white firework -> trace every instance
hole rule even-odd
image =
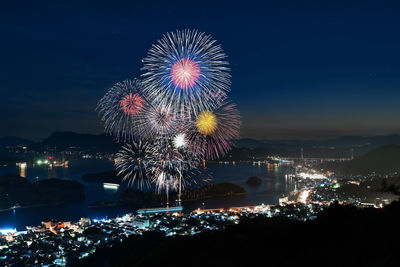
[[[122,147],[122,148],[116,155],[115,165],[116,165],[117,174],[123,176],[123,181],[128,181],[129,186],[133,185],[134,182],[138,182],[138,186],[142,188],[145,183],[149,186],[148,172],[150,168],[151,158],[157,157],[158,151],[153,145],[153,144],[145,140],[139,139],[134,139],[129,143]]]
[[[186,134],[184,133],[179,133],[175,135],[173,139],[173,144],[175,148],[179,149],[184,148],[188,146],[188,142],[186,138]]]

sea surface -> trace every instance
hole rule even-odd
[[[31,225],[39,225],[41,221],[45,221],[53,219],[65,221],[77,221],[82,217],[97,218],[114,217],[125,214],[129,212],[135,212],[135,209],[127,207],[88,208],[93,202],[106,201],[115,201],[121,193],[127,188],[124,183],[118,190],[104,189],[102,183],[88,182],[82,181],[82,175],[89,173],[93,173],[105,171],[113,169],[113,165],[111,161],[88,159],[69,161],[69,168],[59,167],[54,167],[50,169],[46,166],[27,167],[24,174],[29,181],[33,182],[37,180],[52,178],[57,178],[78,181],[85,185],[85,201],[72,204],[49,206],[30,208],[21,208],[0,212],[0,228],[15,228],[18,230],[25,230],[25,227]],[[206,208],[223,208],[265,204],[277,204],[279,197],[287,194],[293,189],[291,184],[286,183],[285,175],[290,171],[290,165],[276,164],[262,165],[248,163],[228,164],[209,163],[207,166],[207,177],[211,178],[210,183],[228,182],[237,184],[245,188],[248,193],[247,195],[226,198],[208,199],[204,201],[197,201],[184,204],[184,211],[189,212],[199,207]],[[17,167],[0,167],[0,175],[12,173],[16,173],[20,174],[21,170]],[[258,176],[263,180],[260,186],[251,186],[246,184],[247,179],[252,176]]]

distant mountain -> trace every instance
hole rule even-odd
[[[264,147],[265,145],[264,141],[260,140],[251,139],[247,138],[243,138],[245,139],[241,139],[237,140],[235,146],[239,148],[249,148]]]
[[[22,146],[33,144],[31,143],[35,143],[33,141],[22,138],[17,137],[13,137],[9,136],[10,137],[0,137],[0,148],[3,148],[7,146],[17,146],[24,145]]]
[[[388,135],[384,136],[372,136],[368,137],[358,136],[344,136],[335,138],[320,140],[259,140],[247,138],[237,140],[235,143],[235,148],[228,156],[229,159],[246,159],[268,155],[292,156],[296,157],[300,156],[301,149],[303,149],[304,157],[351,157],[354,150],[354,156],[361,156],[375,148],[387,145],[400,145],[400,135]],[[95,135],[93,134],[83,134],[71,132],[55,132],[40,142],[35,143],[26,139],[15,137],[6,137],[0,138],[0,148],[7,146],[22,145],[27,145],[34,150],[42,150],[48,148],[52,148],[59,151],[72,149],[87,150],[93,152],[114,152],[118,150],[120,145],[115,142],[111,136],[104,134]]]
[[[353,150],[355,156],[361,156],[375,148],[387,145],[400,145],[400,135],[388,135],[384,136],[371,136],[367,137],[359,136],[344,136],[330,139],[318,140],[265,140],[241,139],[236,142],[236,148],[243,148],[258,149],[262,148],[274,151],[279,151],[278,155],[287,156],[300,156],[300,150],[303,149],[304,157],[351,157]]]
[[[296,146],[313,147],[360,147],[372,145],[377,146],[381,146],[389,144],[400,144],[400,135],[386,135],[382,136],[343,136],[335,138],[319,140],[258,140],[246,138],[247,139],[241,139],[237,141],[237,147],[245,147],[249,148],[262,147]]]
[[[300,156],[300,150],[303,149],[304,157],[351,157],[354,149],[354,156],[360,156],[370,151],[375,148],[386,145],[400,145],[400,135],[389,135],[387,136],[374,136],[370,137],[354,136],[346,136],[324,140],[267,140],[243,139],[238,140],[235,145],[235,149],[229,155],[230,159],[246,159],[254,157],[262,157],[266,155],[295,156]],[[72,132],[56,132],[35,146],[42,148],[55,148],[60,151],[75,148],[81,150],[88,150],[94,152],[116,152],[121,146],[115,142],[111,136],[104,134],[95,135],[91,134],[80,134]]]
[[[38,149],[53,148],[59,151],[68,150],[81,150],[79,151],[87,150],[93,152],[115,152],[119,149],[120,145],[115,142],[112,137],[105,134],[94,135],[92,134],[82,134],[71,132],[56,132],[51,135],[42,141],[33,145],[32,148],[34,149]]]
[[[387,145],[377,148],[376,148],[362,156],[355,159],[351,161],[339,163],[330,163],[322,164],[321,167],[326,169],[330,169],[334,171],[346,174],[368,174],[374,172],[383,174],[393,172],[400,172],[400,145]]]

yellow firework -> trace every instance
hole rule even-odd
[[[202,111],[198,116],[196,122],[196,126],[198,130],[201,134],[208,135],[214,133],[217,128],[218,122],[216,115],[209,111]]]

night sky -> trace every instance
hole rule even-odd
[[[231,1],[217,3],[202,1],[166,1],[155,2],[145,1],[141,3],[110,1],[107,5],[101,1],[32,1],[15,1],[10,6],[0,5],[0,119],[1,123],[0,136],[17,136],[38,140],[46,137],[55,131],[73,131],[83,133],[102,133],[101,122],[94,110],[97,102],[109,87],[118,81],[139,76],[142,63],[147,51],[165,32],[188,28],[201,30],[210,34],[221,44],[228,57],[232,71],[231,99],[237,103],[243,117],[241,136],[264,139],[315,138],[345,135],[372,135],[400,133],[400,7],[389,1],[330,1],[331,5],[324,5],[319,1],[288,1],[254,2],[245,0],[235,4]]]

